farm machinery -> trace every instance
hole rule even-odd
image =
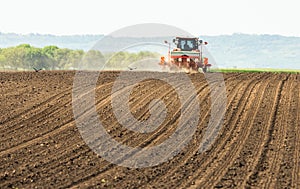
[[[171,51],[171,43],[167,41],[164,42],[169,45],[168,60],[165,60],[165,57],[161,57],[160,65],[161,65],[163,70],[167,69],[168,67],[170,71],[179,71],[184,70],[187,72],[198,72],[200,68],[201,68],[203,72],[207,72],[211,66],[212,65],[208,63],[208,59],[207,57],[203,57],[203,45],[207,45],[207,42],[203,42],[203,40],[199,40],[199,38],[177,37],[173,39],[173,43],[177,46]]]

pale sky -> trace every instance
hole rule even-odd
[[[158,23],[172,25],[182,29],[196,36],[203,35],[213,35],[239,33],[256,34],[276,34],[288,36],[300,36],[300,28],[299,21],[300,15],[299,6],[299,0],[210,0],[182,0],[178,1],[160,0],[107,0],[103,1],[97,0],[86,0],[82,1],[70,0],[0,0],[0,32],[6,33],[12,32],[22,34],[34,33],[62,35],[83,34],[108,34],[124,27],[137,24],[146,23]]]

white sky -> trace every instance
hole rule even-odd
[[[260,34],[277,34],[289,36],[300,36],[300,27],[299,23],[300,13],[298,4],[300,0],[210,0],[175,0],[171,1],[163,0],[107,0],[103,1],[99,0],[86,0],[82,1],[70,0],[0,0],[0,32],[6,33],[10,32],[26,34],[33,33],[62,35],[81,34],[107,34],[126,26],[143,23],[159,23],[172,25],[187,31],[195,35],[212,35],[237,33]]]

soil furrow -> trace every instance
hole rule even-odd
[[[258,181],[261,182],[265,182],[262,177],[264,172],[268,168],[268,164],[266,159],[267,157],[267,153],[269,149],[269,146],[272,140],[272,136],[274,132],[275,128],[276,117],[278,112],[278,108],[280,101],[283,87],[287,78],[287,76],[285,79],[277,81],[278,82],[276,89],[272,94],[275,96],[273,102],[272,106],[270,109],[271,115],[268,120],[267,125],[265,128],[268,128],[268,130],[264,130],[264,134],[265,136],[262,140],[262,144],[260,144],[261,148],[256,156],[257,158],[254,162],[254,169],[249,176],[249,177],[243,182],[249,186],[255,186],[262,183],[258,183]]]
[[[260,79],[267,80],[265,77],[259,79],[257,78],[253,81],[258,81],[249,89],[247,90],[248,94],[244,94],[242,98],[245,99],[240,114],[237,114],[235,123],[237,129],[232,133],[232,139],[236,139],[227,142],[228,147],[222,147],[228,152],[227,156],[221,157],[226,160],[221,166],[215,166],[219,168],[215,172],[211,172],[211,176],[208,175],[208,177],[202,185],[204,186],[208,185],[209,186],[221,186],[217,184],[221,179],[226,180],[235,168],[236,161],[234,161],[239,155],[249,136],[250,135],[254,120],[253,117],[257,116],[259,106],[264,98],[264,91],[270,81],[262,83]],[[238,183],[230,183],[230,187],[232,187]],[[225,156],[226,154],[224,151],[223,153]]]
[[[251,105],[249,102],[253,96],[252,92],[255,88],[261,78],[267,77],[267,75],[261,75],[257,78],[252,78],[249,83],[245,87],[244,92],[237,98],[240,99],[235,107],[239,107],[237,112],[233,115],[236,115],[231,119],[229,121],[224,127],[227,128],[227,126],[232,126],[230,130],[221,136],[219,140],[222,140],[217,147],[222,151],[222,156],[218,154],[218,159],[212,158],[210,164],[207,164],[206,167],[203,167],[201,172],[206,173],[205,177],[200,176],[201,180],[196,181],[197,185],[205,186],[208,187],[213,186],[214,182],[218,181],[219,177],[223,175],[227,168],[235,155],[236,156],[242,145],[238,145],[246,139],[249,133],[249,129],[252,127],[246,129],[242,129],[244,125],[240,122],[244,115],[244,111],[245,113],[247,109],[253,110],[248,106]],[[240,138],[243,141],[239,141]],[[205,171],[206,168],[209,171]],[[217,160],[217,162],[213,161]]]

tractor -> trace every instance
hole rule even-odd
[[[170,71],[179,71],[184,70],[187,72],[198,72],[200,68],[201,68],[203,72],[207,72],[211,66],[212,65],[208,63],[208,59],[207,57],[203,57],[203,45],[207,45],[208,43],[207,42],[203,42],[203,40],[199,40],[199,38],[177,37],[172,41],[176,45],[176,49],[175,47],[171,52],[171,45],[172,44],[167,41],[164,42],[169,45],[168,59],[166,62],[165,57],[161,57],[160,65],[164,68],[168,67]]]

